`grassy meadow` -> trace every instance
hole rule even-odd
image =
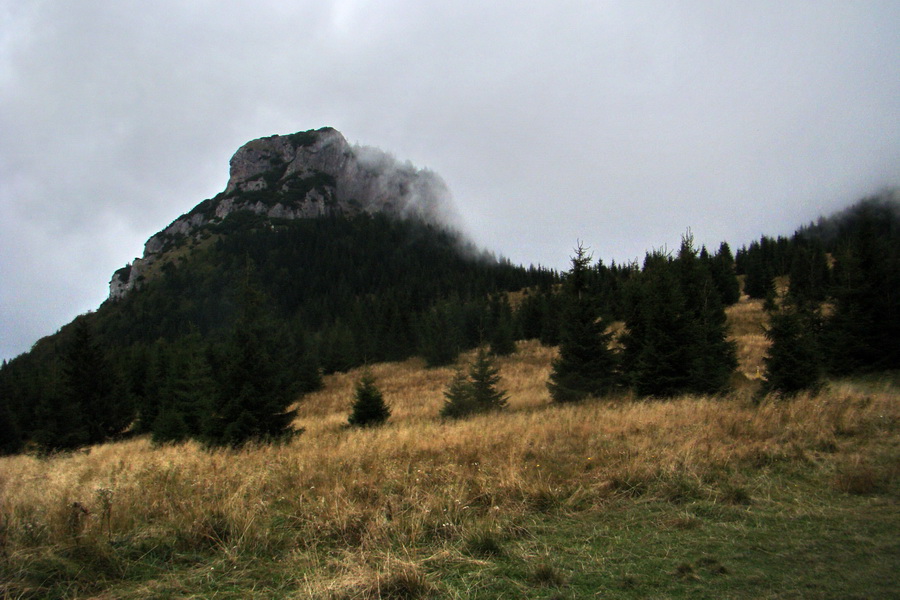
[[[0,457],[0,598],[289,598],[364,599],[387,598],[895,598],[900,596],[900,452],[898,382],[887,377],[832,382],[818,395],[755,403],[752,398],[766,349],[760,304],[745,300],[728,311],[741,363],[734,394],[724,398],[684,397],[664,401],[609,398],[572,406],[551,405],[546,384],[555,350],[520,341],[516,355],[497,361],[510,402],[506,411],[451,423],[436,418],[453,369],[426,369],[419,360],[369,366],[393,413],[386,427],[350,430],[345,425],[360,371],[328,376],[324,390],[307,396],[299,406],[296,425],[305,431],[287,444],[210,452],[193,443],[155,447],[146,439],[131,439],[65,455]]]

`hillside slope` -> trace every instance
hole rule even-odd
[[[247,142],[233,157],[226,191],[202,203],[147,240],[143,257],[113,274],[109,299],[94,312],[82,315],[57,333],[38,341],[31,351],[5,364],[0,372],[0,451],[16,451],[24,440],[51,449],[71,448],[103,439],[86,433],[93,419],[76,418],[86,401],[101,407],[96,415],[120,414],[105,430],[148,432],[168,413],[207,403],[211,394],[222,395],[219,378],[233,357],[240,320],[253,305],[254,325],[269,374],[266,386],[288,401],[318,386],[320,375],[378,361],[405,359],[416,354],[431,355],[435,364],[452,360],[458,352],[490,338],[509,308],[500,300],[506,292],[529,288],[550,288],[559,278],[550,270],[515,266],[471,245],[448,221],[453,212],[445,184],[434,174],[399,162],[380,150],[350,146],[337,130],[323,129]],[[83,390],[73,393],[72,370],[85,369]],[[74,367],[78,354],[94,356],[93,364]],[[189,430],[200,428],[198,414],[184,416]]]
[[[1,591],[13,597],[116,598],[214,596],[228,598],[580,598],[600,594],[612,598],[893,597],[900,556],[894,533],[897,527],[897,388],[888,381],[837,381],[823,394],[757,405],[741,394],[723,398],[687,397],[640,403],[627,398],[562,406],[550,403],[546,383],[554,350],[529,341],[499,362],[502,387],[510,392],[510,407],[502,413],[446,422],[436,418],[453,368],[427,369],[419,358],[369,367],[393,412],[388,426],[371,430],[345,426],[359,370],[332,375],[298,406],[297,422],[306,433],[287,444],[210,452],[193,443],[153,447],[143,438],[43,460],[26,456],[0,458],[0,503],[7,508]],[[745,331],[758,309],[750,306],[741,316]]]

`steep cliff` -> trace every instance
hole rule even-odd
[[[276,135],[249,141],[235,153],[230,162],[230,176],[225,190],[213,198],[204,201],[147,240],[142,257],[114,273],[110,283],[110,299],[118,299],[137,286],[153,271],[152,266],[170,250],[192,240],[196,242],[207,230],[235,212],[246,212],[272,219],[299,219],[335,215],[383,212],[402,218],[415,217],[431,223],[447,223],[452,213],[448,188],[441,178],[431,171],[418,169],[408,162],[402,163],[380,149],[350,145],[340,132],[331,127],[286,135]]]

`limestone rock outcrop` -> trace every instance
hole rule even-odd
[[[171,248],[199,236],[210,227],[220,223],[232,213],[246,211],[274,220],[312,218],[328,215],[352,215],[362,213],[387,212],[400,218],[415,217],[434,223],[447,224],[454,220],[448,188],[441,178],[429,170],[418,169],[408,162],[402,163],[380,149],[349,144],[342,134],[332,127],[286,135],[276,135],[250,141],[237,150],[230,162],[230,176],[224,192],[204,201],[147,240],[142,257],[114,273],[110,283],[110,299],[120,298],[139,285],[152,270],[151,266]]]

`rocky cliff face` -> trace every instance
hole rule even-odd
[[[449,190],[440,177],[430,171],[417,169],[410,162],[402,163],[379,149],[350,145],[339,132],[330,127],[283,136],[277,135],[248,142],[235,153],[230,162],[230,177],[225,190],[214,198],[204,201],[146,241],[143,255],[131,264],[115,272],[110,283],[110,299],[120,298],[140,284],[156,262],[171,248],[201,235],[209,226],[220,223],[233,212],[248,212],[274,219],[314,218],[327,215],[352,215],[361,213],[388,212],[401,218],[414,217],[437,223],[446,223],[451,214]]]

